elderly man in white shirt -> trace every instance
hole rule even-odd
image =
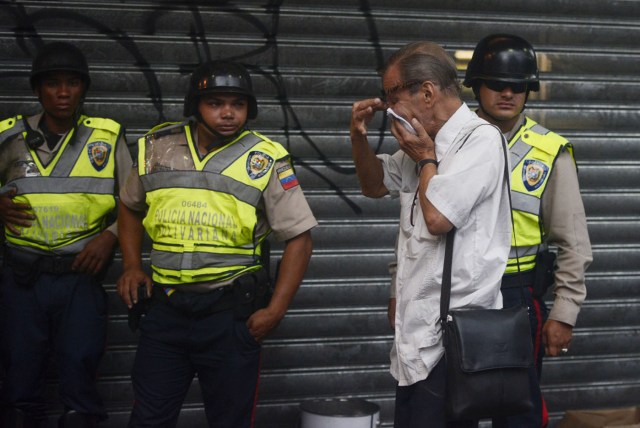
[[[383,84],[386,100],[375,98],[354,103],[350,129],[353,157],[363,194],[370,197],[400,196],[401,209],[396,290],[395,340],[391,354],[391,372],[398,382],[395,411],[395,428],[423,426],[438,427],[477,427],[477,421],[449,421],[444,413],[445,371],[439,309],[446,234],[455,227],[456,233],[453,258],[451,308],[501,308],[500,283],[510,248],[511,228],[503,139],[499,130],[478,117],[461,100],[455,65],[450,56],[438,45],[428,42],[417,42],[405,46],[390,57],[384,69]],[[399,119],[392,119],[391,130],[401,149],[394,155],[376,155],[367,142],[367,127],[375,113],[391,108],[414,128],[415,133],[405,127]]]

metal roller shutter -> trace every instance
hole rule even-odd
[[[394,383],[388,372],[388,355],[393,335],[386,321],[388,274],[397,225],[398,204],[390,199],[373,200],[361,197],[351,158],[348,127],[352,102],[379,94],[380,84],[376,70],[393,50],[410,41],[429,39],[460,55],[460,66],[464,68],[464,55],[482,36],[494,32],[509,32],[522,35],[534,44],[541,58],[542,91],[531,96],[528,112],[546,126],[574,142],[595,259],[588,273],[588,297],[579,319],[570,356],[545,360],[544,390],[554,425],[566,409],[612,407],[640,404],[640,162],[640,48],[640,2],[618,0],[544,1],[496,0],[484,1],[388,0],[260,1],[192,1],[186,2],[98,0],[16,1],[0,4],[0,118],[38,111],[27,80],[32,56],[40,43],[64,39],[78,44],[88,56],[93,82],[85,107],[90,114],[112,117],[126,125],[130,144],[159,121],[180,120],[189,71],[203,58],[233,58],[250,66],[259,99],[259,116],[251,127],[286,145],[296,159],[298,177],[321,224],[314,232],[315,250],[306,278],[290,311],[273,336],[266,341],[256,427],[297,427],[300,401],[320,397],[361,397],[381,405],[382,426],[392,427]],[[121,266],[118,259],[109,273],[107,288],[111,296],[109,341],[98,384],[110,410],[109,427],[125,426],[132,399],[129,375],[137,338],[127,330],[125,310],[114,290]],[[197,379],[186,401],[179,426],[205,426]],[[397,146],[389,132],[381,129],[370,140],[380,152],[394,152]],[[52,414],[56,412],[56,378],[52,371],[48,390]],[[476,106],[469,90],[464,100]]]

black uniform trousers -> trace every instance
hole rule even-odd
[[[477,428],[479,422],[475,420],[455,421],[447,419],[445,412],[446,377],[446,360],[443,356],[431,371],[426,379],[408,386],[396,386],[394,421],[394,428]]]
[[[2,362],[6,376],[0,392],[0,402],[7,406],[17,408],[39,419],[43,418],[45,410],[45,374],[50,353],[55,354],[58,370],[60,399],[67,410],[74,410],[79,413],[94,415],[101,419],[106,417],[106,412],[95,384],[98,366],[105,349],[107,318],[107,296],[98,279],[89,275],[72,273],[52,274],[46,273],[34,274],[28,283],[16,283],[12,267],[5,265],[2,270],[2,281],[0,285],[0,337]],[[32,271],[37,272],[38,266],[31,266]]]
[[[540,428],[546,425],[548,418],[547,410],[541,393],[540,384],[542,365],[542,361],[544,354],[544,347],[542,343],[542,328],[547,318],[548,312],[547,308],[543,300],[532,296],[532,288],[525,286],[524,293],[525,303],[529,310],[529,316],[534,352],[534,360],[535,364],[529,369],[530,391],[533,403],[533,408],[529,413],[508,417],[494,418],[492,426],[495,428]],[[511,288],[502,288],[501,291],[503,298],[503,307],[506,308],[517,306],[521,304],[521,295],[520,288],[515,287]]]
[[[209,426],[219,428],[250,428],[253,424],[259,375],[261,346],[250,334],[246,325],[246,319],[238,319],[232,309],[200,315],[189,314],[189,301],[178,307],[170,302],[175,298],[182,298],[186,293],[177,293],[167,299],[156,299],[140,325],[141,334],[132,374],[135,399],[129,427],[175,427],[180,411],[193,379],[197,375]],[[195,307],[214,306],[223,293],[215,291],[203,294],[189,293]],[[153,293],[164,293],[158,286]],[[210,300],[204,306],[203,300]]]

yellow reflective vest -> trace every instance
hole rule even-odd
[[[257,238],[256,228],[258,221],[257,207],[268,184],[276,161],[289,157],[288,152],[280,145],[255,132],[245,131],[234,141],[209,153],[201,159],[192,137],[190,123],[161,124],[139,140],[138,169],[149,209],[142,223],[152,240],[151,262],[154,282],[165,285],[174,285],[208,281],[219,282],[260,268],[260,243],[267,235]],[[176,169],[171,167],[176,145],[186,145],[189,149],[188,168]]]
[[[512,238],[512,245],[506,269],[507,274],[518,272],[518,259],[520,263],[520,271],[525,272],[534,269],[538,252],[545,250],[546,246],[543,242],[544,226],[541,220],[541,199],[546,187],[556,159],[563,150],[568,150],[573,157],[573,149],[568,140],[538,124],[526,116],[526,122],[513,137],[508,145],[511,159],[511,193],[515,232]]]
[[[68,132],[58,151],[46,166],[42,164],[34,149],[28,147],[25,141],[27,130],[24,117],[17,116],[0,122],[0,181],[4,187],[11,186],[17,189],[16,203],[28,203],[36,219],[30,227],[19,227],[20,235],[15,235],[5,227],[6,239],[10,245],[68,254],[76,253],[82,250],[88,241],[105,228],[107,215],[115,208],[115,150],[121,131],[121,126],[111,119],[81,116],[75,128]]]

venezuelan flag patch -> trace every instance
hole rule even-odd
[[[290,165],[286,165],[277,169],[278,178],[284,190],[288,190],[299,185],[297,178],[294,173],[293,169]]]

